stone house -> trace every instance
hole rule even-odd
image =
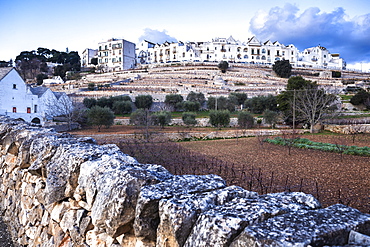
[[[64,93],[54,92],[45,87],[32,87],[26,84],[17,71],[14,68],[8,67],[6,68],[0,68],[0,115],[5,115],[17,119],[21,119],[27,122],[30,122],[43,124],[55,116],[62,115],[72,111],[72,103],[68,96]]]

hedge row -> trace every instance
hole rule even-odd
[[[370,147],[364,147],[352,146],[333,144],[329,143],[315,142],[308,140],[310,139],[303,138],[289,139],[285,139],[281,137],[277,137],[273,139],[268,138],[263,141],[270,143],[285,146],[289,145],[298,148],[309,149],[313,149],[330,152],[334,152],[353,155],[366,156],[370,156]]]

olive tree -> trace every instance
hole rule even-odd
[[[277,112],[266,109],[263,113],[263,116],[265,123],[273,125],[272,126],[272,129],[278,120],[279,114]]]
[[[159,111],[161,112],[156,112],[150,117],[152,117],[152,121],[154,125],[158,125],[161,126],[162,129],[171,122],[171,113],[167,111]]]
[[[243,111],[240,111],[238,115],[238,124],[240,128],[252,128],[254,124],[254,119],[253,115],[247,112]]]
[[[222,73],[226,73],[226,71],[229,67],[229,65],[227,61],[221,61],[218,65],[218,67],[221,71]]]
[[[113,109],[115,114],[124,114],[131,113],[132,110],[132,106],[130,101],[115,101],[113,104]]]
[[[221,127],[225,127],[229,125],[230,121],[230,113],[228,110],[224,110],[220,111],[212,110],[209,114],[210,119],[209,120],[210,124],[217,128],[221,129]]]
[[[139,95],[135,97],[135,104],[137,108],[142,109],[149,109],[151,106],[153,102],[152,96],[150,95]]]
[[[195,113],[188,112],[184,112],[182,115],[182,120],[185,125],[189,126],[193,126],[197,124],[196,115]]]
[[[181,104],[183,101],[183,97],[179,94],[168,94],[170,95],[166,95],[165,99],[165,103],[171,107],[175,110],[177,110],[181,108]]]
[[[289,78],[291,75],[292,66],[291,65],[289,61],[290,60],[279,60],[274,63],[272,68],[275,73],[280,77],[285,78]]]
[[[98,132],[100,132],[101,128],[103,125],[107,127],[107,128],[113,125],[115,116],[111,109],[107,107],[93,106],[88,112],[87,116],[88,118],[88,123],[90,123],[92,125],[96,125],[98,128]]]

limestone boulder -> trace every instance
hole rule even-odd
[[[310,197],[299,201],[301,202],[297,202],[298,193],[277,193],[250,199],[246,198],[236,198],[224,205],[219,206],[202,213],[199,217],[187,239],[183,246],[189,247],[192,246],[229,246],[234,239],[245,227],[264,221],[269,218],[279,215],[287,213],[291,211],[295,211],[309,207],[315,204],[320,207],[319,202],[313,203],[311,197],[313,196],[300,193],[299,197]],[[306,202],[309,202],[307,206]]]
[[[216,190],[209,192],[182,195],[167,199],[162,199],[159,203],[159,207],[160,223],[157,232],[157,246],[174,246],[172,247],[182,246],[190,233],[191,230],[198,217],[201,213],[217,206],[222,205],[236,198],[257,198],[258,194],[255,192],[251,192],[243,189],[237,186],[231,186],[225,188]]]
[[[349,235],[351,230],[354,230],[364,234],[370,235],[370,215],[362,213],[357,210],[340,204],[336,204],[324,209],[312,210],[302,210],[281,215],[275,217],[246,227],[242,233],[231,243],[230,247],[255,246],[336,246],[340,246],[348,244]]]
[[[135,208],[138,196],[140,191],[143,186],[151,185],[172,178],[173,175],[160,165],[140,164],[135,160],[116,151],[115,154],[108,155],[108,154],[103,155],[98,159],[91,161],[84,162],[81,166],[81,170],[75,196],[86,202],[86,209],[91,211],[92,224],[96,227],[95,231],[100,232],[105,232],[112,237],[127,232],[131,230],[135,215]]]
[[[143,187],[140,192],[136,207],[134,227],[135,235],[139,237],[144,237],[150,240],[156,241],[156,233],[160,218],[159,217],[159,202],[161,199],[165,199],[173,197],[177,195],[192,194],[216,190],[217,189],[224,188],[226,185],[225,181],[220,177],[215,175],[204,175],[200,176],[192,175],[185,175],[181,176],[174,176],[173,178],[157,184]]]

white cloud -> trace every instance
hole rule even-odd
[[[277,40],[287,45],[292,44],[296,45],[300,50],[314,46],[321,45],[327,48],[333,53],[340,53],[343,58],[350,63],[370,61],[370,13],[365,15],[355,17],[351,19],[345,12],[344,8],[338,8],[329,13],[323,12],[318,7],[312,7],[300,12],[297,6],[291,4],[287,4],[283,7],[272,7],[266,16],[266,12],[259,11],[253,17],[250,22],[250,31],[263,41],[270,40],[275,41]]]
[[[144,30],[144,34],[139,37],[139,42],[146,40],[155,43],[164,43],[165,41],[172,42],[177,42],[177,39],[168,35],[166,30],[161,31],[157,30],[149,29],[151,28],[147,28]]]

